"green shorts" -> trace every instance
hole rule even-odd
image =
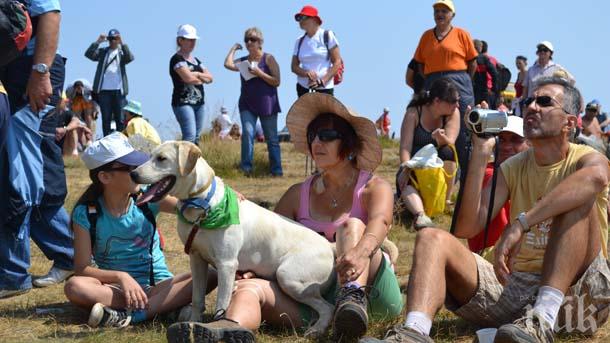
[[[368,297],[369,302],[368,307],[369,318],[376,320],[383,320],[399,316],[403,308],[403,300],[398,281],[387,259],[384,256],[380,266]],[[299,304],[299,310],[303,326],[308,327],[318,316],[315,310],[304,304]],[[335,282],[330,286],[328,291],[323,295],[324,299],[334,305],[336,302],[336,298],[339,288],[335,277]]]

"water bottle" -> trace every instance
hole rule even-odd
[[[111,120],[110,127],[111,132],[112,132],[116,131],[116,127],[117,128],[115,120]]]

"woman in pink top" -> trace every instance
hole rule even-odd
[[[296,150],[309,154],[321,172],[289,188],[277,204],[275,211],[304,225],[336,243],[337,255],[335,266],[338,283],[323,295],[326,300],[335,304],[335,312],[332,324],[334,337],[340,340],[360,337],[366,332],[369,317],[385,319],[399,316],[404,305],[398,283],[390,262],[379,248],[386,238],[392,221],[393,201],[393,190],[388,182],[372,173],[381,161],[382,153],[373,122],[352,112],[331,95],[316,92],[303,95],[294,103],[287,116],[287,124]],[[228,337],[237,337],[247,329],[257,329],[263,321],[269,325],[305,328],[314,320],[315,311],[304,304],[300,304],[283,292],[275,281],[259,279],[249,271],[240,276],[228,308],[223,318],[208,324],[192,323],[194,331],[198,330],[216,337],[213,341]],[[365,293],[365,287],[370,295]]]

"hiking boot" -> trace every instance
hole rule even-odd
[[[100,327],[110,327],[123,328],[128,326],[131,321],[131,315],[125,310],[115,310],[100,303],[96,303],[91,310],[90,315],[88,321],[88,325],[93,328]]]
[[[0,290],[0,299],[8,298],[26,293],[30,291],[30,288],[25,288],[27,289],[8,290]]]
[[[333,319],[333,336],[337,339],[346,339],[348,340],[361,337],[366,333],[368,325],[367,302],[367,297],[364,289],[360,288],[343,286],[339,291],[336,302],[335,311]]]
[[[416,218],[413,223],[414,229],[417,231],[424,228],[433,226],[434,224],[432,220],[424,213],[422,213],[418,215],[417,214]]]
[[[375,343],[379,342],[398,343],[435,343],[429,336],[425,335],[406,327],[399,323],[387,332],[385,337],[381,340],[370,337],[365,337],[360,340],[359,339],[359,343]]]
[[[39,287],[45,287],[60,283],[62,282],[75,273],[71,270],[64,270],[56,267],[52,267],[46,275],[36,279],[32,282],[34,286]]]
[[[253,331],[240,326],[237,322],[224,318],[210,323],[188,322],[181,322],[172,324],[167,331],[167,339],[169,343],[213,343],[217,342],[238,343],[246,343],[255,342]]]
[[[541,315],[533,311],[528,311],[524,317],[518,319],[511,324],[502,325],[498,330],[495,337],[494,342],[503,343],[509,343],[513,342],[520,343],[551,343],[554,341],[552,328],[548,324],[541,316]]]

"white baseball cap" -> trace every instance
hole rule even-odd
[[[511,132],[520,136],[520,137],[524,137],[523,128],[523,119],[520,117],[513,115],[509,115],[511,116],[508,116],[507,126],[502,129],[501,132]]]
[[[197,31],[195,27],[189,24],[186,24],[182,25],[178,28],[177,37],[185,38],[186,39],[199,39],[199,36],[197,35]]]
[[[552,52],[554,52],[554,48],[552,43],[549,41],[541,41],[541,42],[537,44],[537,47],[543,46],[547,48]]]
[[[106,136],[99,140],[93,142],[83,153],[81,157],[87,168],[91,170],[98,168],[106,164],[114,161],[131,166],[138,166],[148,161],[149,160],[149,156],[143,152],[137,151],[130,145],[126,136],[119,132],[115,132]]]

